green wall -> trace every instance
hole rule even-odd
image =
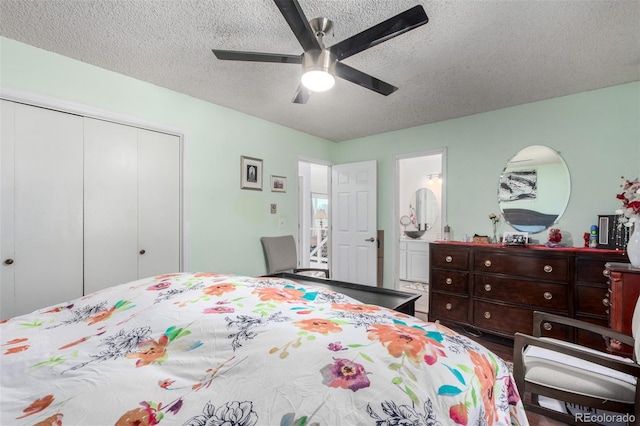
[[[558,223],[565,241],[573,242],[573,246],[582,246],[582,234],[596,223],[598,214],[612,214],[620,205],[615,196],[623,177],[640,177],[640,81],[626,84],[528,104],[373,136],[338,144],[334,151],[334,159],[337,163],[374,159],[378,161],[378,225],[389,236],[395,223],[392,213],[394,182],[392,172],[393,154],[423,151],[443,147],[447,147],[447,161],[446,192],[448,211],[448,222],[452,229],[452,239],[459,240],[466,234],[492,235],[492,228],[488,215],[493,212],[498,213],[497,190],[499,176],[507,161],[518,151],[528,145],[546,145],[560,152],[568,166],[572,184],[570,200],[566,211]],[[393,246],[387,242],[385,246],[385,284],[392,279]],[[545,243],[547,232],[533,235]],[[513,230],[507,225],[501,224],[500,231]]]
[[[529,145],[545,145],[560,151],[570,170],[572,189],[569,205],[558,225],[566,239],[572,238],[575,245],[581,245],[582,233],[595,223],[598,214],[610,214],[620,205],[615,198],[621,176],[640,176],[640,81],[622,85],[358,139],[337,144],[165,89],[4,38],[0,38],[0,87],[20,89],[55,98],[98,108],[183,130],[186,137],[185,182],[188,266],[191,271],[206,270],[257,275],[265,272],[264,258],[259,243],[259,236],[297,232],[297,158],[301,156],[340,163],[373,159],[378,160],[378,224],[389,236],[396,223],[392,217],[394,196],[393,155],[447,147],[446,193],[448,206],[448,222],[452,228],[454,240],[466,234],[491,234],[491,226],[487,214],[499,211],[496,198],[498,177],[508,159],[520,149]],[[239,190],[239,164],[241,154],[264,159],[265,191]],[[267,189],[270,174],[288,177],[288,193],[272,193]],[[394,246],[387,243],[385,254],[385,286],[392,286]],[[269,203],[278,203],[278,215],[269,214]],[[285,218],[285,229],[278,229],[279,217]],[[545,241],[544,233],[536,236]],[[503,224],[501,231],[511,229]]]

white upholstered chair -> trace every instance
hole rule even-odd
[[[329,278],[329,270],[321,268],[298,268],[297,254],[295,240],[292,235],[284,235],[286,236],[268,237],[261,237],[261,241],[266,258],[268,275],[283,272],[290,272],[316,276],[321,276],[325,278]]]
[[[585,424],[586,419],[597,419],[604,411],[624,414],[613,419],[629,420],[629,424],[640,424],[640,396],[638,390],[638,378],[640,374],[640,367],[637,362],[640,351],[640,298],[636,305],[632,321],[633,336],[629,336],[604,327],[574,319],[541,312],[534,312],[533,335],[515,333],[514,344],[514,377],[526,409],[569,424]],[[633,359],[621,357],[552,338],[540,337],[543,324],[560,325],[591,332],[609,339],[614,339],[633,348]],[[568,402],[571,408],[580,407],[583,414],[577,415],[566,409]],[[530,401],[524,401],[525,394],[530,394]],[[551,407],[549,401],[555,403],[557,407]]]

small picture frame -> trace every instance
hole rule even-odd
[[[271,191],[274,192],[286,192],[287,182],[287,178],[283,176],[279,176],[271,175]]]
[[[263,162],[261,159],[245,156],[241,156],[241,165],[240,169],[241,173],[241,189],[262,190]]]
[[[504,232],[503,239],[503,245],[512,246],[526,246],[528,243],[528,232]]]

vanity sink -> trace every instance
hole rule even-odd
[[[413,231],[404,231],[405,235],[410,238],[415,239],[417,239],[421,237],[426,232],[423,230],[415,230]]]

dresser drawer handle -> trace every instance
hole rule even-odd
[[[484,266],[487,267],[491,267],[492,263],[490,259],[489,261],[488,259],[484,261]]]
[[[609,307],[610,305],[609,299],[608,298],[604,298],[603,300],[602,298],[602,302],[604,306]]]
[[[551,273],[553,271],[553,267],[550,265],[545,265],[543,269],[545,273]]]
[[[484,313],[484,318],[486,319],[490,319],[491,317],[491,313],[487,311],[485,312]]]
[[[449,278],[446,278],[445,282],[447,285],[451,285],[453,282],[452,278],[448,277]]]
[[[550,323],[546,322],[543,325],[544,330],[548,331],[552,330],[552,325]]]
[[[490,292],[492,288],[490,284],[485,284],[484,287],[485,291],[489,292],[489,290]]]
[[[610,276],[610,271],[608,269],[604,269],[603,272],[602,272],[605,277],[609,278]]]
[[[449,255],[445,257],[445,261],[448,263],[451,263],[453,261],[453,257]]]
[[[553,297],[552,293],[550,292],[545,292],[543,295],[546,300],[551,300]]]
[[[452,305],[451,303],[447,303],[445,306],[446,311],[447,310],[451,310],[452,309]]]

